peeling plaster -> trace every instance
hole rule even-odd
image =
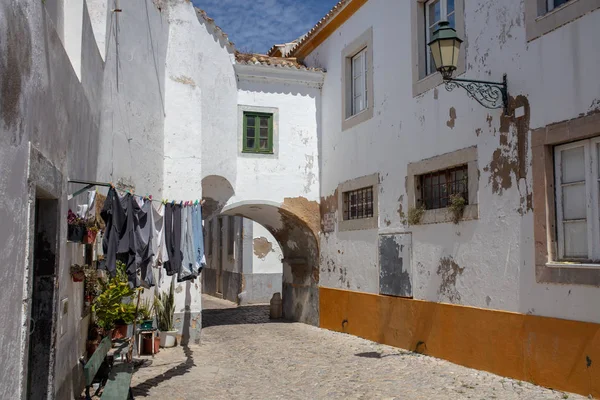
[[[449,110],[449,115],[450,119],[446,122],[446,125],[451,129],[453,129],[455,125],[455,121],[457,117],[456,115],[456,111],[454,107],[451,107]]]
[[[530,184],[526,182],[529,163],[527,158],[529,142],[529,131],[530,109],[528,99],[524,96],[520,95],[515,98],[509,98],[509,114],[501,116],[499,146],[494,152],[491,161],[483,170],[490,173],[489,182],[492,186],[492,192],[499,195],[513,186],[513,177],[516,181],[520,196],[520,206],[517,210],[522,216],[533,209],[533,201]],[[514,110],[520,107],[524,107],[524,115],[519,118],[514,118]],[[521,180],[525,181],[523,185],[517,184]]]
[[[182,83],[183,84],[188,85],[194,88],[197,86],[195,81],[190,77],[184,75],[180,75],[182,76],[176,77],[170,76],[170,79],[176,82]]]
[[[265,260],[266,256],[271,252],[274,252],[273,246],[271,242],[267,238],[263,237],[257,237],[259,238],[254,238],[253,243],[253,250],[255,255],[262,260]]]
[[[461,296],[456,287],[456,281],[459,275],[462,275],[465,269],[460,267],[451,256],[440,259],[440,263],[437,270],[437,274],[441,277],[442,281],[438,290],[439,295],[448,299],[452,303],[461,301]]]
[[[311,188],[314,183],[316,183],[316,177],[313,171],[314,163],[314,156],[312,155],[305,155],[306,161],[305,171],[306,177],[306,183],[303,190],[305,194],[306,194],[310,193],[312,189]]]

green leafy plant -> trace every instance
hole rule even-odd
[[[89,265],[84,265],[84,273],[85,277],[84,284],[85,290],[85,296],[95,297],[99,294],[101,289],[100,287],[100,283],[98,279],[97,270]]]
[[[174,286],[172,283],[170,286],[169,292],[158,293],[155,295],[154,306],[159,331],[167,332],[174,330],[174,313],[175,311]]]
[[[420,206],[418,207],[413,207],[409,208],[407,218],[409,225],[418,225],[421,221],[423,215],[425,211],[425,207],[424,206]]]
[[[449,198],[450,202],[448,206],[449,211],[452,213],[452,219],[455,224],[458,224],[463,216],[466,205],[466,201],[464,197],[460,194],[451,194]]]
[[[133,295],[137,292],[130,287],[127,280],[126,265],[118,261],[116,275],[107,284],[99,280],[101,292],[92,304],[92,310],[94,314],[96,322],[101,329],[108,330],[113,329],[117,321],[122,321],[127,324],[132,323],[136,317],[136,307],[132,300]]]
[[[124,282],[118,282],[114,277],[106,288],[94,301],[92,307],[97,324],[105,330],[113,329],[116,321],[122,320],[127,324],[134,321],[136,313],[136,306],[132,303],[122,303],[123,298],[130,297],[134,294],[135,290],[130,288],[128,283]]]
[[[154,306],[150,300],[146,299],[145,299],[139,307],[138,312],[138,316],[140,320],[145,321],[151,320],[153,317],[154,310]]]

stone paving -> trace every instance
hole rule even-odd
[[[455,365],[446,361],[405,351],[347,335],[328,331],[297,323],[271,322],[268,318],[268,306],[255,306],[239,307],[225,301],[203,296],[203,328],[201,345],[186,348],[162,349],[149,366],[140,369],[134,376],[132,385],[136,399],[258,399],[262,400],[275,399],[479,399],[586,399],[582,396],[545,389],[526,383]]]

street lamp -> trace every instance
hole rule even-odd
[[[438,28],[433,34],[431,40],[428,44],[437,70],[442,75],[447,90],[450,91],[459,86],[466,90],[470,96],[483,106],[490,109],[499,108],[504,108],[504,113],[508,115],[508,95],[506,75],[504,73],[502,82],[495,82],[452,78],[452,74],[457,68],[462,40],[457,35],[455,29],[452,28],[447,21],[442,21],[438,23]]]

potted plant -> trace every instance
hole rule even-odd
[[[83,240],[84,244],[94,244],[99,230],[95,225],[87,226]]]
[[[157,293],[155,296],[154,306],[158,328],[160,332],[160,347],[171,347],[175,346],[177,330],[174,329],[174,315],[175,309],[174,288],[174,284],[171,282],[169,292]]]
[[[140,327],[140,329],[152,329],[153,325],[153,315],[154,307],[152,304],[152,302],[147,299],[145,299],[142,304],[139,308],[138,312]]]
[[[72,264],[74,265],[71,265],[70,270],[71,275],[74,282],[83,282],[85,278],[85,274],[84,267],[80,265],[76,264]]]
[[[85,276],[84,285],[84,294],[85,302],[87,306],[91,305],[94,299],[100,291],[98,278],[97,271],[95,268],[85,264],[83,271]]]
[[[81,243],[83,239],[85,232],[85,224],[81,218],[80,218],[74,213],[69,209],[68,212],[68,231],[67,240],[72,242]]]
[[[94,300],[92,307],[96,322],[101,329],[106,333],[114,329],[119,322],[126,324],[124,330],[120,327],[121,330],[111,337],[116,338],[127,336],[127,324],[134,321],[136,313],[136,306],[130,302],[125,304],[122,299],[131,298],[135,292],[123,278],[118,272],[117,276],[111,279],[108,284],[105,284],[102,291]]]

